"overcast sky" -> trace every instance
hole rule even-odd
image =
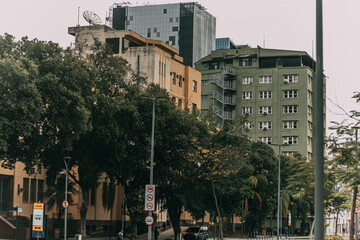
[[[315,0],[198,0],[217,20],[217,37],[229,37],[237,44],[248,44],[253,47],[259,46],[269,48],[306,51],[311,55],[316,52],[315,47]],[[348,110],[356,109],[360,110],[359,106],[351,97],[354,91],[360,91],[360,57],[359,32],[360,20],[358,12],[360,8],[360,0],[346,0],[342,1],[330,0],[323,0],[324,28],[324,68],[327,79],[327,97]],[[85,10],[90,10],[98,14],[104,22],[106,15],[109,11],[109,7],[113,5],[115,0],[0,0],[0,34],[9,33],[19,39],[24,36],[41,40],[57,42],[63,47],[68,47],[74,40],[73,36],[68,35],[67,28],[78,24],[78,6],[81,13]],[[332,120],[341,121],[342,117],[332,112],[341,112],[327,100],[327,123]],[[170,0],[135,1],[127,0],[133,5],[175,3],[180,1]],[[79,25],[87,25],[80,13]],[[185,0],[181,2],[192,2]]]

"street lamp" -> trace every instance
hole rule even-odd
[[[358,151],[358,131],[360,128],[360,126],[355,126],[351,128],[354,129],[355,129],[355,143],[356,151],[355,156],[357,155]],[[358,213],[355,213],[355,239],[358,239]],[[355,212],[355,209],[354,210]]]
[[[142,97],[143,99],[152,100],[153,104],[152,117],[152,128],[151,147],[151,153],[150,172],[150,184],[153,184],[153,173],[154,155],[154,139],[155,121],[155,111],[156,101],[164,101],[169,99],[165,97]],[[150,224],[148,227],[148,240],[152,240],[151,239],[152,226]],[[149,215],[152,216],[152,211],[149,211]]]
[[[65,174],[65,201],[67,201],[68,193],[68,166],[71,159],[71,157],[64,157],[65,168],[65,172],[60,172],[60,174]],[[67,240],[67,207],[65,208],[64,225],[64,240]]]
[[[280,236],[279,232],[280,228],[280,224],[281,208],[280,204],[281,200],[280,189],[281,171],[280,169],[281,165],[280,163],[281,157],[281,146],[288,146],[288,144],[269,144],[273,146],[278,146],[278,189],[277,204],[278,202],[277,211],[277,238],[278,240]]]

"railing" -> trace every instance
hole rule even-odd
[[[224,98],[222,94],[214,90],[212,92],[212,97],[219,101],[221,103],[225,102],[224,101]]]
[[[223,67],[223,74],[228,75],[235,75],[235,71],[234,68],[230,67]]]
[[[224,104],[226,104],[235,105],[236,103],[236,95],[232,95],[234,96],[224,96]]]

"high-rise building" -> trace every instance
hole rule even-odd
[[[179,54],[184,60],[184,65],[192,66],[196,61],[209,54],[215,49],[216,18],[206,11],[204,7],[197,3],[193,2],[187,3],[166,4],[156,5],[132,6],[122,6],[120,5],[112,9],[112,27],[117,30],[131,30],[147,38],[161,40],[173,47],[179,50]]]
[[[281,144],[286,143],[290,146],[283,147],[282,152],[287,155],[299,153],[308,158],[312,158],[313,151],[313,128],[314,124],[313,111],[313,98],[315,62],[306,52],[257,48],[251,48],[247,46],[242,46],[236,49],[218,50],[203,58],[196,63],[196,69],[202,73],[202,113],[211,110],[221,126],[227,120],[231,120],[237,117],[246,116],[248,120],[245,124],[249,131],[248,135],[255,141],[260,141],[270,144]]]

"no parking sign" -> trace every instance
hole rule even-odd
[[[147,185],[146,184],[145,193],[145,211],[155,211],[155,185],[149,185],[151,184]]]

